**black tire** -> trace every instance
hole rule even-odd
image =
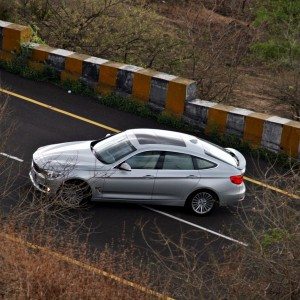
[[[208,190],[199,190],[190,195],[186,203],[187,208],[194,214],[198,216],[206,216],[212,213],[214,209],[218,206],[218,199],[217,195],[213,192]]]
[[[90,202],[92,194],[90,186],[85,182],[80,180],[71,180],[73,181],[68,181],[64,183],[63,183],[58,192],[56,198],[56,200],[60,205],[72,208],[75,208],[80,207]]]

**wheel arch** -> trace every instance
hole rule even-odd
[[[220,198],[217,192],[214,190],[210,188],[202,187],[203,188],[198,188],[189,194],[186,199],[185,202],[184,206],[187,206],[188,202],[192,199],[193,196],[197,194],[197,193],[206,191],[211,193],[215,195],[217,204],[219,207],[220,203]]]
[[[69,178],[65,180],[60,184],[62,185],[67,183],[76,182],[81,182],[86,184],[90,186],[88,182],[86,182],[88,181],[82,178],[76,177],[72,178]]]
[[[84,179],[76,177],[72,178],[69,178],[63,181],[59,186],[57,190],[57,194],[60,191],[64,184],[73,183],[81,183],[86,184],[91,191],[93,191],[91,185]]]

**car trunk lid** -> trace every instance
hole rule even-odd
[[[243,155],[238,151],[232,148],[225,148],[228,153],[236,160],[236,167],[240,170],[242,174],[244,174],[246,169],[246,161]]]

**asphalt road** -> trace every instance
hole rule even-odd
[[[225,243],[232,243],[247,242],[247,240],[240,241],[237,235],[242,222],[238,212],[241,208],[220,208],[208,217],[201,217],[193,216],[182,208],[166,207],[143,207],[139,205],[100,203],[81,213],[86,219],[86,227],[90,228],[89,241],[92,246],[102,250],[107,243],[117,245],[125,241],[131,243],[142,249],[148,249],[145,240],[158,249],[163,250],[164,246],[156,241],[158,228],[170,239],[178,240],[183,233],[187,238],[187,243],[199,251],[203,251],[208,247],[217,253]],[[5,147],[1,151],[13,156],[20,158],[23,162],[13,160],[10,173],[15,177],[14,188],[14,193],[2,200],[2,206],[6,208],[16,205],[17,199],[16,194],[19,188],[28,185],[28,173],[33,152],[39,147],[50,144],[63,142],[95,139],[100,138],[110,131],[105,129],[23,100],[11,95],[7,101],[9,113],[9,121],[14,124],[14,130],[10,136]],[[93,99],[79,95],[69,94],[61,88],[49,83],[31,81],[0,70],[0,77],[3,88],[8,89],[16,93],[75,114],[120,130],[132,128],[165,128],[152,120],[145,119],[101,105]],[[266,162],[260,161],[253,161],[249,154],[245,153],[248,165],[247,173],[256,178],[260,177],[260,168],[265,169]],[[252,197],[248,194],[241,205],[250,213],[252,206]],[[7,99],[6,94],[0,93],[0,103]],[[145,225],[143,237],[140,228],[141,224]],[[77,217],[78,212],[69,212]],[[261,168],[256,167],[257,162]]]

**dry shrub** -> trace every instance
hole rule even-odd
[[[248,195],[251,199],[251,207],[239,207],[240,227],[228,230],[227,234],[248,243],[248,247],[226,244],[217,251],[208,244],[200,253],[196,248],[186,246],[184,234],[175,241],[166,236],[161,228],[157,228],[159,241],[163,243],[163,252],[158,252],[156,247],[151,248],[157,260],[150,265],[147,260],[140,259],[134,247],[121,242],[122,247],[115,251],[108,248],[104,251],[90,251],[87,242],[78,241],[76,232],[80,226],[84,226],[84,216],[68,214],[70,207],[56,208],[45,198],[36,197],[32,200],[27,192],[19,195],[19,206],[12,210],[10,215],[2,218],[0,225],[0,296],[6,298],[122,298],[127,299],[148,298],[145,294],[116,282],[94,274],[76,266],[62,261],[47,253],[29,248],[24,244],[16,243],[4,238],[3,233],[22,238],[54,250],[67,256],[89,264],[124,278],[164,292],[167,288],[174,297],[189,299],[210,298],[259,298],[270,299],[274,298],[293,299],[299,298],[300,287],[299,256],[299,200],[291,199],[285,195],[261,188],[253,188],[248,191]],[[281,187],[293,194],[299,194],[300,185],[299,174],[299,166],[292,166],[286,174],[276,172],[274,168],[269,169],[257,167],[268,184]],[[147,241],[150,247],[152,241]]]
[[[12,241],[4,237],[2,232],[0,235],[0,264],[1,268],[0,277],[0,295],[5,298],[20,299],[28,298],[33,299],[70,299],[79,298],[84,299],[88,298],[93,299],[131,299],[152,298],[143,292],[97,274],[93,272],[67,262],[61,260],[51,254],[38,250],[28,248],[26,245]],[[124,268],[125,259],[119,255],[106,251],[92,254],[88,252],[84,244],[78,244],[73,241],[62,241],[62,239],[52,238],[48,235],[45,241],[45,236],[39,238],[35,235],[34,240],[39,242],[43,241],[47,248],[55,248],[57,251],[70,258],[75,258],[82,263],[86,263],[91,264],[97,268],[103,269],[108,272],[113,272],[121,277],[126,277],[145,285],[149,282],[149,274],[143,271],[139,268],[128,263],[130,253],[126,252],[128,267]],[[11,236],[17,233],[11,229],[5,231]]]
[[[12,1],[0,0],[0,17],[6,20],[31,26],[36,33],[33,40],[37,42],[44,42],[54,47],[63,48],[108,59],[155,69],[193,79],[197,81],[199,92],[197,96],[202,99],[216,101],[273,114],[272,105],[267,105],[275,103],[274,94],[269,99],[268,94],[264,89],[257,89],[257,85],[262,85],[261,78],[265,80],[269,77],[275,81],[279,77],[275,74],[270,66],[251,54],[253,50],[253,43],[265,38],[267,23],[261,27],[255,27],[253,22],[261,1],[231,0],[91,0],[78,1],[74,0],[16,0]],[[290,94],[294,97],[295,92],[285,88],[279,94],[281,100],[289,99]],[[284,110],[286,106],[282,106],[277,111],[281,116],[290,117]],[[293,114],[299,118],[299,110],[295,112],[295,105],[291,104]],[[293,97],[288,103],[295,102]],[[266,68],[261,75],[262,67]],[[289,29],[285,32],[289,36]],[[300,98],[295,98],[298,103]]]
[[[66,205],[34,191],[28,183],[18,175],[18,166],[16,162],[0,155],[0,294],[0,298],[9,299],[116,299],[148,299],[156,297],[145,292],[99,274],[93,270],[88,270],[75,264],[86,264],[115,275],[123,279],[129,280],[142,286],[165,291],[167,287],[160,284],[158,278],[150,269],[146,259],[131,243],[127,243],[124,239],[113,245],[109,245],[103,250],[90,249],[88,241],[91,233],[94,229],[86,225],[86,212],[90,207],[79,208],[75,206]],[[0,93],[1,100],[0,107],[0,127],[1,133],[0,152],[6,150],[5,141],[11,139],[12,127],[11,117],[5,105],[7,99]],[[29,171],[30,165],[24,162],[25,169],[21,173]],[[42,248],[31,247],[28,242],[41,246]],[[9,208],[5,208],[5,203],[9,199]],[[70,259],[74,259],[78,262],[70,263]],[[64,255],[59,257],[54,252]],[[17,186],[14,182],[18,179]]]
[[[67,299],[81,298],[88,299],[120,299],[149,299],[155,296],[98,274],[69,262],[69,259],[75,259],[80,264],[85,264],[117,276],[122,279],[129,280],[139,285],[157,290],[166,291],[167,286],[162,286],[156,275],[150,270],[147,257],[124,238],[114,244],[108,245],[102,250],[89,248],[89,237],[97,229],[90,227],[86,211],[90,208],[89,206],[81,207],[66,205],[37,193],[25,185],[20,193],[12,193],[17,201],[12,208],[0,217],[0,297],[9,298],[56,299],[60,298]],[[42,247],[42,250],[36,249],[30,245],[26,245],[27,241]],[[21,238],[25,243],[9,239],[10,237]],[[52,251],[62,254],[64,258],[54,256]],[[3,195],[2,200],[7,196]]]
[[[210,243],[203,246],[200,253],[197,248],[188,245],[188,236],[183,234],[179,240],[170,239],[161,228],[157,228],[157,238],[151,240],[144,234],[144,238],[155,254],[158,264],[162,269],[160,273],[162,277],[166,274],[175,298],[190,299],[298,299],[300,295],[300,237],[299,214],[300,200],[291,198],[289,196],[256,186],[248,186],[248,196],[251,200],[250,205],[241,205],[237,209],[239,223],[233,228],[224,228],[222,232],[241,241],[248,243],[247,247],[232,243],[222,242],[218,249]],[[290,193],[299,195],[300,187],[299,166],[279,175],[273,168],[265,169],[262,175],[267,175],[266,183],[286,190]],[[153,243],[159,243],[164,246],[162,251],[157,251]],[[202,236],[203,232],[197,234]]]
[[[10,109],[8,107],[8,96],[5,94],[0,92],[0,138],[1,136],[0,145],[0,152],[5,152],[6,150],[8,138],[10,137],[16,126],[15,122],[12,119],[12,113]],[[1,88],[5,89],[6,87],[5,86],[1,84],[1,78],[0,80],[0,88]]]
[[[223,15],[228,16],[232,16],[236,18],[238,17],[249,18],[251,15],[251,10],[253,3],[250,2],[252,1],[244,0],[204,0],[205,5],[211,9]]]
[[[174,43],[174,30],[165,22],[163,18],[150,8],[135,0],[85,0],[81,1],[71,0],[58,0],[54,1],[38,0],[28,1],[16,0],[15,8],[17,13],[11,15],[11,19],[16,22],[24,23],[33,27],[38,33],[39,37],[51,46],[89,54],[99,57],[139,65],[151,67],[158,67],[158,61],[161,63],[165,61],[165,56],[167,51],[172,50]]]
[[[7,142],[12,133],[15,129],[16,125],[12,118],[12,113],[8,106],[8,97],[4,94],[0,92],[0,154],[0,199],[8,195],[11,191],[14,181],[15,183],[15,177],[11,174],[19,169],[17,165],[9,158],[3,155],[3,154],[12,152],[8,148]],[[5,88],[2,84],[0,80],[0,88]],[[7,179],[10,178],[10,180]]]
[[[253,38],[253,31],[247,22],[221,15],[215,12],[215,8],[207,9],[204,3],[199,4],[192,2],[185,5],[175,5],[170,9],[164,12],[168,17],[171,23],[180,30],[180,36],[184,50],[180,48],[177,53],[176,60],[174,58],[174,66],[178,65],[178,71],[183,75],[197,81],[199,92],[199,96],[201,99],[227,102],[231,97],[239,75],[238,68],[246,57],[249,46]]]
[[[11,210],[0,217],[0,296],[9,299],[21,298],[42,299],[72,299],[76,298],[99,299],[149,299],[155,297],[140,290],[98,274],[69,262],[70,259],[75,259],[80,264],[85,264],[117,276],[122,279],[129,280],[139,285],[157,290],[166,291],[167,286],[160,283],[156,275],[150,270],[147,257],[124,238],[111,245],[107,245],[103,250],[89,248],[89,236],[96,229],[88,227],[87,217],[84,213],[87,208],[82,208],[59,205],[51,202],[49,198],[29,192],[17,196],[19,201]],[[30,245],[26,245],[27,241],[44,248],[42,250],[36,249]],[[9,239],[12,237],[21,238],[25,243]],[[64,258],[54,256],[52,251],[62,254]]]
[[[5,0],[1,0],[0,3],[0,19],[5,19],[9,18],[9,16],[13,13],[14,13],[15,4],[16,4],[14,0],[10,1]]]
[[[294,69],[286,70],[279,68],[274,72],[276,76],[273,81],[272,88],[264,92],[276,99],[278,104],[281,105],[283,104],[288,106],[291,115],[295,121],[300,121],[300,76],[299,65],[292,68]]]
[[[233,16],[226,16],[218,14],[216,10],[223,5],[228,6],[223,0],[213,4],[208,1],[193,2],[189,1],[161,3],[154,5],[142,0],[87,0],[81,1],[69,0],[65,1],[59,0],[54,1],[38,0],[28,1],[16,0],[14,6],[15,12],[11,17],[12,21],[28,24],[34,28],[42,39],[52,46],[90,54],[96,56],[155,69],[162,71],[195,79],[199,87],[199,97],[206,100],[225,101],[230,98],[238,75],[237,68],[246,54],[253,35],[248,23]]]

